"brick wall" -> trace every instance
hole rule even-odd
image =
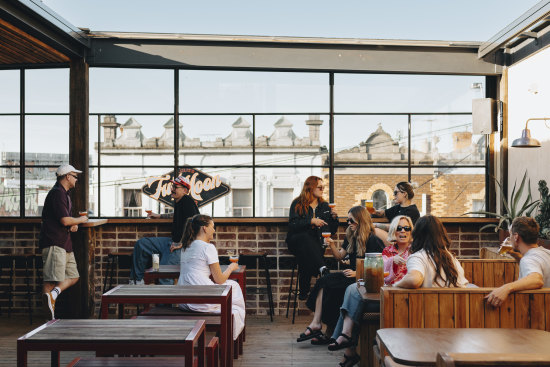
[[[285,242],[287,227],[285,223],[272,223],[252,225],[248,224],[224,223],[221,220],[217,222],[215,243],[219,251],[221,264],[228,260],[224,255],[228,249],[264,250],[268,252],[270,273],[272,283],[276,314],[282,315],[286,314],[286,306],[291,274],[292,255],[288,252]],[[113,251],[132,250],[135,242],[139,238],[147,236],[170,236],[170,226],[167,222],[160,223],[108,224],[96,228],[97,234],[97,242],[94,252],[94,284],[96,312],[99,306],[102,292],[108,254]],[[474,258],[479,256],[479,251],[482,246],[498,246],[498,236],[492,232],[479,233],[479,228],[487,222],[480,222],[471,224],[446,222],[445,224],[452,241],[452,250],[459,257]],[[36,251],[40,223],[28,224],[12,224],[0,223],[0,255],[33,255]],[[247,263],[247,314],[267,314],[268,306],[267,296],[263,294],[253,294],[252,287],[265,286],[264,272],[253,263]],[[18,292],[14,295],[12,312],[18,314],[27,313],[26,287],[23,264],[18,264],[13,281]],[[4,269],[0,275],[0,306],[3,313],[7,312],[8,300],[6,292],[8,288],[10,270]],[[32,268],[30,284],[33,292],[32,307],[37,310],[40,306],[40,271]],[[113,280],[113,284],[123,284],[128,282],[129,273],[128,264],[123,262]],[[342,241],[345,227],[341,226],[337,237]],[[303,303],[300,303],[300,313],[308,313]]]

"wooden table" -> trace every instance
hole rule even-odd
[[[27,352],[32,351],[51,351],[51,366],[59,367],[59,351],[95,351],[97,356],[105,356],[119,354],[183,355],[185,355],[185,366],[204,366],[205,338],[205,322],[201,320],[188,321],[184,320],[103,320],[91,319],[77,320],[66,319],[62,320],[53,320],[19,338],[17,342],[17,367],[27,367]],[[195,361],[194,344],[198,346],[197,357]]]
[[[547,354],[550,343],[550,333],[540,330],[533,329],[477,328],[430,329],[404,328],[385,328],[377,331],[377,340],[382,356],[387,352],[395,362],[407,365],[435,366],[437,353],[485,353],[489,354],[510,353],[515,351],[519,353],[535,355],[540,354]]]
[[[175,285],[120,285],[102,295],[101,308],[101,319],[108,319],[108,310],[109,304],[118,304],[119,308],[119,317],[124,317],[124,304],[174,304],[191,303],[198,304],[202,303],[207,304],[221,304],[221,330],[220,335],[221,367],[232,367],[233,362],[232,347],[233,342],[232,331],[232,297],[230,285],[183,286]]]
[[[151,284],[156,283],[157,280],[166,278],[169,279],[175,279],[179,278],[180,274],[180,265],[159,265],[159,271],[155,271],[151,268],[145,270],[144,279],[145,284]],[[238,282],[243,294],[244,299],[246,300],[246,265],[239,265],[239,268],[230,274],[229,279],[232,279]],[[220,265],[222,272],[223,272],[227,269],[228,265]]]

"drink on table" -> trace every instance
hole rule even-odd
[[[153,271],[158,272],[160,267],[159,254],[152,254],[152,267]]]
[[[145,210],[145,211],[147,215],[148,218],[152,213],[152,210]]]
[[[367,253],[365,255],[364,278],[365,276],[366,289],[368,293],[379,293],[381,288],[384,284],[384,269],[382,254],[380,253]]]
[[[79,214],[79,216],[85,216],[89,213],[86,211],[80,211]]]
[[[366,200],[365,202],[365,206],[367,210],[370,214],[374,214],[375,210],[374,211],[373,200]]]

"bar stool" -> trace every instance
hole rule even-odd
[[[9,283],[7,289],[4,293],[8,295],[8,317],[11,317],[11,312],[13,304],[13,298],[14,294],[22,294],[26,295],[29,318],[30,324],[32,324],[32,298],[30,282],[30,270],[33,266],[34,255],[9,255],[0,257],[0,275],[3,271],[3,269],[9,269]],[[15,290],[14,278],[16,269],[23,265],[25,270],[24,276],[25,282],[25,290],[21,291]]]
[[[267,255],[266,251],[259,251],[255,252],[246,250],[243,250],[239,255],[239,262],[246,262],[247,259],[262,260],[264,269],[265,270],[266,288],[261,288],[257,287],[254,289],[258,293],[266,293],[268,297],[269,305],[269,312],[271,321],[273,321],[274,311],[274,306],[269,268],[267,259]]]
[[[292,294],[293,296],[294,294],[293,313],[292,324],[296,323],[295,322],[295,315],[298,302],[297,301],[297,297],[299,293],[299,281],[300,269],[295,259],[297,258],[293,257],[293,261],[291,277],[290,286],[287,301],[287,305],[286,318],[288,318],[289,312],[289,308]],[[294,279],[295,269],[296,271],[296,281],[294,285]]]
[[[106,272],[104,280],[103,289],[103,294],[111,289],[112,289],[113,277],[115,273],[118,269],[120,263],[120,259],[127,259],[130,264],[131,262],[132,251],[114,251],[109,253],[107,259]],[[106,287],[107,283],[107,279],[109,279],[109,288]],[[116,268],[114,267],[116,263]]]

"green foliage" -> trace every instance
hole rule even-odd
[[[502,186],[495,178],[495,181],[500,189],[500,197],[504,210],[503,214],[484,211],[480,211],[468,212],[464,214],[480,214],[495,217],[499,219],[498,224],[489,224],[482,227],[480,231],[490,228],[494,228],[495,233],[500,228],[508,231],[512,222],[516,217],[525,216],[523,215],[530,216],[539,203],[539,200],[532,201],[532,198],[530,186],[530,180],[527,180],[527,171],[525,171],[523,178],[519,187],[516,192],[517,181],[514,185],[509,202],[503,193]],[[527,196],[521,204],[520,200],[524,191],[527,183]]]
[[[550,200],[549,189],[545,180],[540,180],[538,184],[538,190],[540,194],[539,206],[538,207],[538,214],[534,217],[539,224],[541,229],[539,234],[541,238],[550,239]]]

